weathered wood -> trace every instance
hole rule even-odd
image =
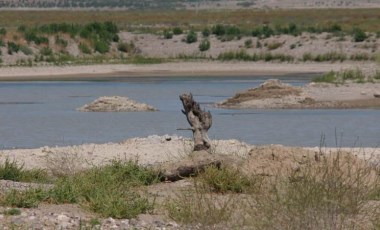
[[[208,150],[211,146],[211,142],[208,136],[207,132],[212,124],[212,117],[209,111],[202,110],[197,102],[195,102],[191,93],[185,93],[179,96],[184,108],[181,112],[186,115],[188,123],[191,125],[191,129],[193,133],[194,145],[194,151]]]
[[[205,151],[197,151],[189,158],[184,159],[178,162],[172,163],[165,166],[159,170],[159,177],[161,181],[169,181],[174,182],[183,179],[187,177],[196,176],[200,173],[204,171],[208,167],[212,166],[220,168],[222,164],[223,158],[217,155],[211,155]]]

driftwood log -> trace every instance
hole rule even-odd
[[[223,158],[216,155],[212,155],[205,151],[196,151],[188,158],[183,159],[178,162],[172,163],[164,166],[164,168],[160,168],[159,177],[161,181],[170,181],[172,182],[184,179],[183,178],[196,176],[207,168],[212,166],[215,167],[220,168],[222,164]]]
[[[199,104],[196,101],[195,102],[191,93],[185,93],[179,96],[184,108],[181,112],[186,115],[188,123],[191,125],[191,129],[193,133],[194,145],[194,151],[208,150],[211,146],[211,142],[209,138],[207,133],[212,124],[212,117],[210,112],[201,109]]]

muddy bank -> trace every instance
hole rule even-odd
[[[254,88],[238,93],[234,96],[224,101],[217,104],[218,107],[237,109],[247,109],[251,108],[264,109],[344,109],[367,108],[380,108],[380,100],[377,96],[380,91],[380,83],[366,83],[362,84],[348,83],[340,85],[321,83],[311,83],[303,87],[295,87],[281,82],[281,81],[272,79],[265,82],[257,88]]]

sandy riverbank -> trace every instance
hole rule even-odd
[[[331,71],[340,71],[348,69],[360,69],[366,72],[376,70],[376,63],[366,62],[362,63],[358,62],[330,63],[280,63],[258,62],[220,62],[206,61],[204,62],[173,62],[158,64],[137,65],[131,64],[114,64],[96,65],[74,66],[50,66],[28,67],[0,67],[0,81],[20,81],[43,80],[86,80],[109,79],[115,79],[123,77],[164,76],[234,76],[277,75],[277,76],[291,74],[314,73],[321,73]]]
[[[332,84],[324,83],[311,83],[302,87],[297,87],[286,84],[278,80],[273,79],[265,82],[257,88],[253,88],[237,93],[232,97],[217,104],[218,107],[237,109],[345,109],[368,108],[380,108],[380,82],[364,83],[361,84],[357,83]]]
[[[148,166],[177,161],[189,155],[192,151],[192,140],[187,138],[175,136],[158,136],[154,135],[143,138],[131,138],[119,143],[89,144],[61,147],[44,147],[32,149],[21,149],[5,150],[1,151],[0,162],[4,162],[7,159],[14,160],[21,164],[23,163],[25,168],[38,168],[58,171],[63,170],[75,171],[81,169],[92,167],[95,165],[104,165],[115,159],[124,160],[137,160],[139,164]],[[244,158],[248,157],[251,150],[257,148],[266,149],[281,145],[261,146],[252,145],[236,140],[214,140],[211,152],[215,154],[224,154],[238,156]],[[378,162],[380,161],[380,148],[322,148],[322,151],[327,153],[339,150],[349,152],[362,158],[369,159]],[[320,153],[320,148],[316,147],[298,148],[281,146],[281,149],[288,149],[295,154],[301,151],[310,150],[316,153]]]

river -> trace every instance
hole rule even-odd
[[[371,109],[333,110],[232,110],[213,108],[211,104],[227,98],[244,89],[255,87],[271,77],[246,76],[242,77],[126,77],[121,76],[111,81],[66,81],[58,82],[54,81],[38,82],[0,82],[0,148],[4,149],[15,148],[31,148],[45,146],[57,146],[91,143],[115,142],[134,137],[143,137],[151,135],[173,134],[183,136],[191,136],[191,132],[176,129],[189,127],[185,117],[181,112],[181,103],[178,96],[184,92],[191,92],[197,101],[213,114],[213,125],[209,132],[211,139],[236,139],[253,144],[279,144],[295,146],[319,146],[323,138],[322,145],[333,147],[339,146],[354,147],[377,147],[380,143],[380,111]],[[152,105],[160,110],[159,112],[105,113],[90,113],[75,111],[78,107],[91,102],[101,96],[114,96],[126,96],[132,99]],[[295,75],[291,76],[281,76],[282,80],[293,85],[303,85],[309,83],[312,76],[308,75]]]

